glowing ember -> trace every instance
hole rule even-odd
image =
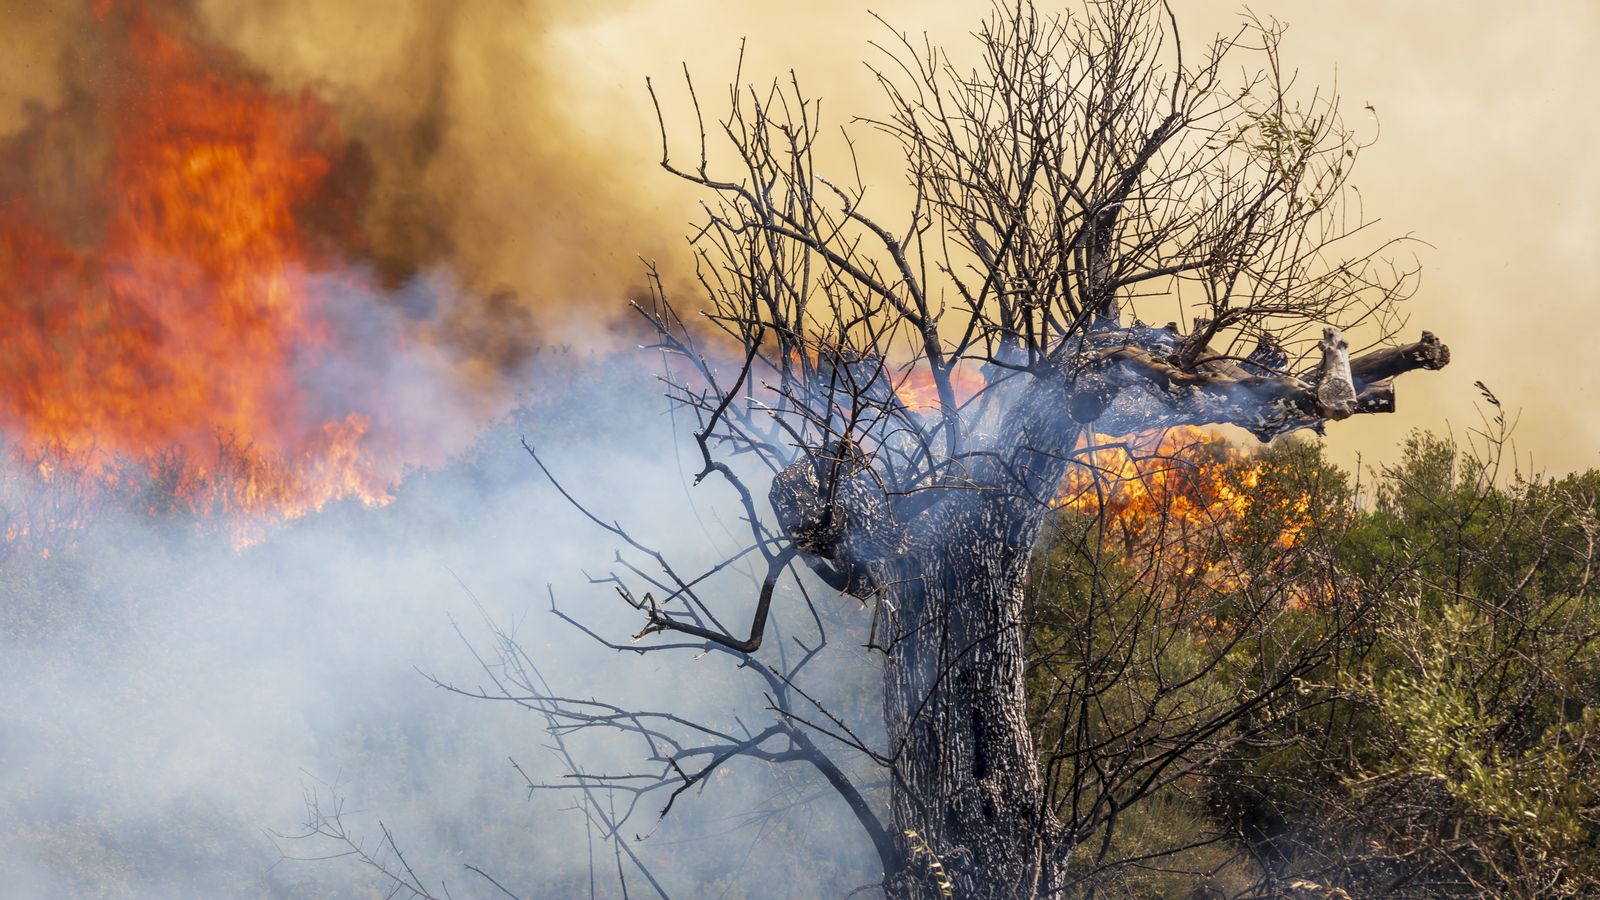
[[[99,222],[87,237],[83,221],[68,221],[12,182],[0,182],[0,426],[13,445],[13,458],[42,461],[41,447],[62,464],[106,485],[132,480],[166,484],[172,501],[191,512],[224,514],[247,542],[265,520],[300,516],[338,498],[384,504],[402,472],[396,459],[371,445],[372,399],[346,388],[335,400],[306,388],[306,372],[348,353],[328,316],[339,282],[295,218],[303,206],[325,199],[344,143],[330,107],[311,95],[276,92],[222,50],[197,44],[185,6],[101,2],[95,12],[114,39],[120,72],[108,85],[95,114],[106,143],[100,168],[81,173]],[[33,125],[0,149],[0,162],[16,174],[54,152],[51,114],[37,114]],[[14,518],[0,529],[26,533],[30,523]],[[58,480],[48,468],[35,468],[44,484]]]
[[[894,376],[896,394],[908,409],[920,411],[936,410],[940,403],[932,375],[926,365],[919,364],[907,372]],[[984,387],[985,381],[981,372],[969,366],[959,365],[951,369],[950,378],[952,390],[958,403],[963,403]]]

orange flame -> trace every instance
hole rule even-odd
[[[1056,500],[1057,507],[1103,516],[1107,529],[1128,562],[1158,563],[1151,574],[1200,577],[1216,588],[1238,587],[1244,579],[1210,551],[1213,539],[1232,530],[1260,502],[1273,502],[1282,525],[1272,543],[1285,551],[1298,545],[1310,524],[1310,497],[1264,500],[1256,490],[1263,476],[1262,464],[1221,435],[1202,428],[1184,426],[1146,434],[1116,437],[1087,432],[1079,441],[1075,458],[1078,463],[1064,480]],[[924,365],[913,369],[895,384],[898,397],[912,410],[937,409],[938,401],[931,374]],[[984,388],[983,376],[977,369],[957,366],[951,380],[959,404]]]
[[[1225,546],[1236,528],[1260,503],[1272,503],[1279,527],[1272,544],[1283,551],[1299,545],[1311,524],[1309,495],[1266,499],[1255,489],[1262,483],[1263,463],[1214,432],[1184,425],[1152,435],[1119,438],[1089,433],[1080,441],[1079,465],[1067,475],[1058,498],[1058,506],[1091,514],[1103,514],[1105,526],[1126,560],[1139,563],[1154,575],[1202,579],[1215,589],[1230,590],[1246,585],[1249,577],[1217,549],[1219,538]]]
[[[908,371],[895,377],[895,392],[908,409],[916,411],[938,410],[940,403],[932,372],[925,363],[919,363]],[[966,365],[957,365],[950,370],[949,377],[954,398],[958,404],[965,402],[980,391],[986,384],[983,374],[974,367]]]
[[[1191,528],[1212,527],[1221,522],[1243,518],[1255,502],[1250,491],[1260,483],[1261,469],[1226,438],[1205,429],[1184,426],[1168,429],[1155,436],[1114,437],[1090,433],[1081,440],[1079,462],[1064,482],[1059,505],[1092,513],[1103,508],[1124,532],[1132,537],[1162,516]],[[1309,523],[1305,518],[1310,498],[1296,499],[1297,508],[1275,542],[1284,549],[1294,546]]]
[[[130,464],[141,479],[169,479],[175,501],[194,513],[224,513],[237,523],[239,541],[251,541],[263,520],[295,518],[340,498],[385,504],[402,471],[398,460],[371,445],[372,413],[363,396],[322,397],[302,383],[305,360],[342,354],[326,314],[340,277],[317,272],[325,263],[295,219],[298,211],[325,196],[344,143],[331,108],[311,94],[276,92],[224,51],[194,41],[186,5],[99,2],[95,13],[113,34],[123,72],[109,82],[95,115],[107,142],[103,172],[83,176],[102,222],[91,236],[21,190],[0,193],[0,374],[0,427],[25,459],[45,446],[107,484],[130,477]],[[53,151],[50,114],[36,113],[32,126],[0,149],[0,164],[21,170]]]

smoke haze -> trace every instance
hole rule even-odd
[[[259,897],[383,896],[355,864],[279,862],[280,854],[320,855],[328,846],[274,839],[303,819],[302,787],[347,796],[352,825],[372,842],[381,819],[428,878],[448,880],[456,896],[494,896],[460,867],[480,864],[529,898],[587,891],[590,857],[615,865],[565,797],[526,794],[508,755],[542,779],[562,776],[534,715],[433,690],[416,668],[466,686],[482,681],[450,621],[488,641],[467,590],[521,638],[554,684],[589,696],[694,707],[720,718],[760,713],[760,692],[711,658],[677,668],[598,647],[549,615],[545,584],[607,637],[624,640],[640,623],[607,590],[583,579],[610,564],[613,543],[566,508],[515,443],[525,431],[600,509],[681,554],[706,558],[717,552],[714,486],[686,498],[673,429],[644,358],[562,354],[559,344],[610,349],[630,342],[618,323],[645,256],[685,281],[680,239],[694,204],[656,165],[661,150],[643,78],[656,77],[677,139],[691,139],[678,80],[687,59],[714,111],[747,36],[746,77],[762,80],[794,69],[835,126],[876,108],[870,74],[860,65],[881,25],[844,0],[731,9],[719,3],[312,0],[201,0],[193,26],[284,92],[309,91],[331,104],[351,151],[339,175],[360,202],[361,247],[343,247],[366,280],[343,329],[422,338],[423,361],[390,359],[376,340],[351,366],[381,374],[384,406],[436,444],[404,451],[432,465],[475,445],[456,465],[412,475],[389,507],[333,506],[238,554],[222,540],[107,512],[71,549],[0,566],[0,877],[15,896]],[[1523,415],[1520,448],[1556,471],[1596,465],[1600,369],[1587,364],[1600,297],[1600,175],[1587,159],[1600,140],[1589,91],[1600,76],[1600,8],[1585,1],[1437,6],[1266,0],[1251,7],[1291,23],[1284,53],[1308,82],[1337,82],[1353,121],[1370,101],[1383,131],[1354,179],[1388,233],[1416,233],[1424,274],[1409,330],[1435,329],[1455,352],[1451,368],[1400,384],[1400,414],[1338,423],[1327,438],[1335,462],[1386,460],[1406,429],[1471,426],[1480,378]],[[674,887],[715,883],[756,896],[841,894],[870,879],[872,860],[831,801],[770,773],[735,771],[638,846]],[[114,77],[88,5],[0,1],[0,142],[19,135],[48,110],[89,108]],[[84,234],[96,226],[73,189],[103,140],[88,117],[65,118],[59,135],[80,157],[32,171],[29,186]],[[889,2],[875,7],[890,22],[956,46],[989,5]],[[1179,21],[1193,40],[1234,23],[1234,3],[1183,3]],[[640,748],[592,743],[588,758],[622,768],[638,762]],[[352,369],[328,366],[312,376],[323,393],[340,395]],[[532,412],[478,435],[522,391]],[[879,162],[866,172],[892,198],[899,172]],[[735,582],[723,595],[734,610],[751,594]]]
[[[446,261],[476,297],[501,297],[500,309],[538,310],[546,328],[615,316],[616,298],[639,281],[636,255],[674,260],[693,199],[654,166],[660,150],[643,79],[649,74],[670,88],[687,60],[713,110],[734,67],[741,38],[749,38],[745,75],[760,80],[795,69],[835,126],[876,107],[875,88],[861,63],[881,27],[858,5],[834,0],[797,6],[728,8],[722,4],[625,2],[577,5],[510,1],[463,6],[427,0],[400,3],[208,0],[197,5],[202,28],[287,87],[313,87],[334,102],[349,134],[371,153],[377,188],[365,216],[380,269],[391,280],[422,266]],[[1335,7],[1301,0],[1272,0],[1250,8],[1291,24],[1285,54],[1306,83],[1337,84],[1353,121],[1370,102],[1381,120],[1381,138],[1356,175],[1369,215],[1381,217],[1386,233],[1418,236],[1425,282],[1411,309],[1413,330],[1432,328],[1454,347],[1456,365],[1402,389],[1402,415],[1344,423],[1329,441],[1336,460],[1381,459],[1408,428],[1474,425],[1474,381],[1482,379],[1523,415],[1519,444],[1542,466],[1567,471],[1594,464],[1600,421],[1571,413],[1600,392],[1600,373],[1571,361],[1585,359],[1600,282],[1600,186],[1586,156],[1600,137],[1588,94],[1600,67],[1590,50],[1600,39],[1600,9],[1584,0],[1552,0],[1521,6],[1479,0],[1442,9],[1364,1]],[[50,105],[63,99],[63,69],[95,70],[82,4],[0,3],[0,135],[22,126],[28,103]],[[897,27],[928,34],[957,50],[988,5],[890,2],[873,8]],[[1239,6],[1222,0],[1202,0],[1178,10],[1191,43],[1236,25]],[[495,310],[474,304],[443,327],[471,335],[500,327]],[[892,163],[876,170],[888,193],[899,180]],[[669,121],[686,124],[681,106],[669,106]]]
[[[467,460],[407,482],[392,505],[375,511],[354,504],[325,510],[242,552],[173,521],[161,526],[107,512],[48,558],[11,559],[0,570],[0,674],[11,687],[0,701],[0,866],[10,897],[383,897],[388,887],[353,860],[294,861],[347,850],[331,840],[289,840],[307,817],[301,790],[310,790],[327,812],[342,797],[347,827],[375,849],[385,825],[432,890],[445,882],[455,897],[499,896],[462,866],[477,864],[526,898],[585,895],[595,859],[602,897],[616,895],[611,846],[588,828],[569,793],[528,793],[511,760],[537,782],[559,783],[569,773],[548,748],[543,719],[511,704],[471,700],[432,687],[422,672],[471,691],[488,684],[472,653],[493,657],[491,635],[474,603],[519,640],[557,692],[695,716],[727,727],[766,719],[760,685],[714,656],[694,661],[608,651],[549,614],[552,593],[564,610],[609,639],[624,642],[641,624],[608,587],[585,580],[613,569],[614,541],[562,502],[516,442],[524,430],[553,468],[603,516],[627,522],[681,565],[709,562],[728,547],[715,511],[730,499],[714,484],[687,495],[661,401],[650,399],[649,373],[625,363],[573,354],[553,362],[580,372],[565,396],[491,432]],[[652,795],[627,827],[637,851],[674,897],[713,883],[763,897],[841,894],[869,880],[872,859],[834,797],[802,772],[734,763],[655,831],[663,795]],[[643,744],[578,734],[567,737],[589,772],[649,772]],[[829,660],[825,697],[866,675],[865,656],[845,643]],[[744,615],[753,591],[742,572],[714,591],[728,616]],[[851,600],[824,614],[865,617]]]

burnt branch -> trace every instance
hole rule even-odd
[[[678,620],[663,612],[650,594],[645,595],[644,604],[649,624],[634,637],[639,637],[663,631],[672,631],[702,638],[739,653],[753,653],[761,647],[776,583],[785,573],[797,551],[791,545],[772,557],[768,572],[762,582],[748,637],[742,640],[725,633]]]
[[[1337,329],[1328,328],[1320,345],[1324,357],[1317,369],[1302,375],[1255,373],[1231,361],[1215,360],[1194,369],[1186,369],[1144,347],[1129,344],[1109,349],[1100,355],[1088,354],[1078,363],[1087,369],[1107,365],[1111,389],[1103,394],[1104,406],[1088,421],[1108,433],[1121,433],[1175,425],[1232,425],[1243,427],[1264,440],[1301,428],[1321,429],[1324,422],[1363,413],[1390,412],[1394,409],[1393,377],[1415,369],[1439,369],[1449,361],[1449,349],[1427,331],[1419,342],[1399,347],[1381,349],[1353,360],[1348,359],[1343,336]],[[1135,381],[1145,387],[1142,404],[1104,414],[1116,397],[1116,392]]]

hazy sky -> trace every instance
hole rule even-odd
[[[1548,0],[1530,3],[1259,0],[1251,8],[1289,23],[1284,56],[1309,82],[1337,83],[1352,121],[1369,102],[1381,116],[1382,139],[1362,157],[1354,181],[1363,190],[1367,210],[1394,234],[1413,234],[1431,244],[1416,248],[1425,273],[1411,310],[1411,332],[1433,329],[1453,348],[1453,365],[1440,373],[1416,373],[1400,381],[1398,415],[1362,417],[1330,428],[1329,446],[1342,461],[1391,457],[1393,442],[1412,426],[1461,429],[1477,424],[1475,380],[1482,380],[1522,416],[1517,445],[1542,468],[1565,470],[1600,465],[1600,416],[1590,409],[1600,395],[1594,336],[1600,320],[1600,111],[1593,92],[1600,79],[1600,4],[1587,0]],[[570,103],[578,116],[627,146],[642,171],[656,156],[639,85],[647,72],[670,81],[683,59],[712,86],[729,74],[741,35],[750,39],[746,73],[770,77],[792,66],[839,120],[852,112],[873,110],[877,99],[859,61],[880,29],[859,4],[831,1],[736,6],[702,1],[620,5],[609,15],[555,35],[572,76]],[[871,6],[904,31],[926,30],[957,45],[988,6],[982,3],[929,4],[896,0]],[[1193,44],[1236,23],[1241,4],[1219,0],[1174,0],[1181,27]]]
[[[644,78],[677,87],[681,62],[690,63],[713,110],[733,69],[741,37],[749,38],[746,77],[765,79],[794,68],[835,124],[879,108],[862,60],[883,31],[862,5],[841,0],[742,4],[696,0],[621,0],[583,5],[525,2],[197,0],[207,30],[286,83],[314,85],[345,110],[348,126],[382,154],[411,134],[393,122],[447,123],[446,137],[410,177],[436,210],[402,191],[398,202],[441,221],[447,236],[417,252],[447,251],[475,291],[510,285],[526,300],[585,319],[596,309],[613,309],[638,276],[637,254],[667,258],[695,211],[692,198],[655,167],[658,145]],[[1600,465],[1600,419],[1588,410],[1600,392],[1600,367],[1591,363],[1600,287],[1600,175],[1590,161],[1600,137],[1592,86],[1600,82],[1600,3],[1589,0],[1419,2],[1259,0],[1252,9],[1290,24],[1284,55],[1308,83],[1338,83],[1351,122],[1367,125],[1361,106],[1372,103],[1381,117],[1382,139],[1362,157],[1354,181],[1389,234],[1415,234],[1425,279],[1411,308],[1410,332],[1433,329],[1452,347],[1455,362],[1445,372],[1411,374],[1399,386],[1399,415],[1361,417],[1333,428],[1329,446],[1342,462],[1392,456],[1393,442],[1412,426],[1463,429],[1477,423],[1475,380],[1484,380],[1522,418],[1518,446],[1542,468],[1565,470]],[[0,0],[11,28],[0,36],[0,134],[17,127],[27,98],[49,103],[61,95],[56,59],[75,51],[87,17],[22,0]],[[871,6],[897,26],[959,47],[989,4],[886,1]],[[1190,44],[1236,25],[1242,4],[1223,0],[1173,0]]]

